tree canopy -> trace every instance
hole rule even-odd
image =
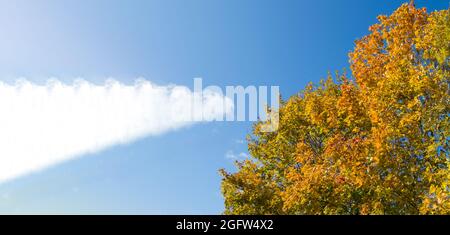
[[[369,28],[369,34],[355,42],[354,50],[349,54],[351,75],[344,73],[329,77],[316,85],[310,84],[303,91],[281,103],[279,114],[279,129],[274,132],[261,132],[261,126],[264,122],[255,122],[252,133],[248,137],[249,159],[236,163],[237,171],[232,173],[222,170],[222,190],[225,200],[225,214],[450,214],[450,184],[449,125],[450,107],[449,103],[450,67],[450,9],[427,13],[426,9],[417,9],[411,4],[403,4],[391,16],[378,16],[379,22]]]

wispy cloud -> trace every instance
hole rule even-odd
[[[245,159],[249,157],[247,153],[243,152],[238,153],[234,153],[234,151],[230,150],[226,152],[225,157],[225,158],[233,160],[241,160]]]
[[[229,112],[233,112],[233,106],[232,102],[220,94],[212,92],[203,92],[203,99],[193,99],[197,94],[182,86],[159,86],[145,80],[138,80],[134,85],[126,85],[110,79],[102,85],[96,85],[83,80],[78,80],[69,85],[53,80],[43,85],[34,84],[25,80],[21,80],[14,84],[8,84],[0,82],[0,182],[42,169],[46,167],[81,155],[98,151],[114,145],[126,143],[148,135],[156,135],[190,125],[196,120],[211,120],[215,118],[219,118]],[[193,109],[194,105],[201,108]]]

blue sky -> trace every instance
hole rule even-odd
[[[354,40],[366,34],[369,26],[376,22],[376,15],[390,13],[404,1],[373,0],[319,1],[232,0],[210,1],[205,0],[127,1],[110,0],[80,1],[14,1],[0,0],[0,81],[11,82],[22,77],[39,84],[54,76],[68,84],[79,76],[93,83],[101,83],[110,76],[125,84],[131,84],[136,77],[142,77],[157,84],[175,84],[193,87],[193,77],[202,77],[205,85],[216,85],[224,87],[228,85],[277,85],[285,99],[299,91],[310,81],[316,82],[331,72],[348,67],[347,53],[352,49]],[[246,144],[241,142],[251,130],[251,122],[213,122],[194,125],[159,135],[142,138],[127,144],[113,146],[96,153],[87,154],[40,171],[0,184],[0,213],[137,214],[219,214],[223,209],[218,168],[233,169],[233,163],[225,154],[246,152]],[[447,0],[419,1],[415,4],[420,7],[425,6],[430,10],[447,8],[450,4]]]

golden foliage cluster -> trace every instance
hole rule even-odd
[[[306,89],[282,103],[279,113],[279,128],[275,133],[260,132],[261,122],[254,124],[253,133],[247,138],[251,159],[237,163],[237,172],[229,173],[223,170],[222,192],[225,199],[225,214],[450,214],[450,178],[449,127],[450,107],[449,103],[450,67],[450,9],[429,13],[424,9],[419,9],[405,3],[389,16],[378,16],[379,23],[370,27],[370,34],[356,41],[355,49],[349,54],[352,76],[342,74],[333,79],[332,75],[316,86],[310,84]]]

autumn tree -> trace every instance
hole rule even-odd
[[[316,85],[311,84],[298,94],[281,103],[279,114],[279,129],[274,132],[261,132],[262,122],[255,123],[252,134],[248,138],[248,147],[252,158],[237,163],[237,172],[231,173],[221,170],[223,176],[222,189],[225,200],[225,214],[450,214],[450,184],[449,125],[450,107],[449,103],[450,67],[450,9],[429,13],[424,9],[417,9],[411,4],[403,4],[391,16],[378,16],[379,23],[370,27],[368,35],[356,41],[354,50],[349,54],[351,75],[342,74],[335,77],[330,76]]]

